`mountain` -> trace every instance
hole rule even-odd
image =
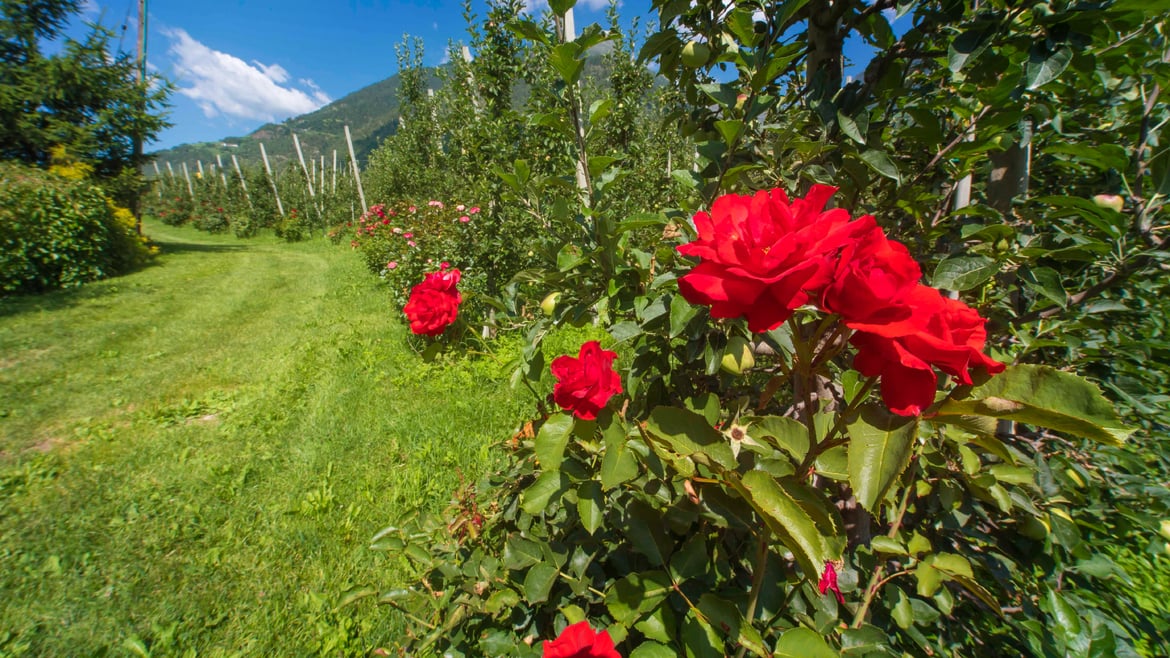
[[[242,165],[259,166],[261,162],[260,144],[263,143],[272,167],[279,169],[286,163],[297,159],[292,133],[296,134],[307,162],[325,156],[328,167],[332,165],[332,151],[337,150],[339,167],[347,161],[347,149],[343,126],[349,125],[356,156],[362,167],[370,154],[382,140],[396,131],[399,115],[399,74],[395,75],[354,92],[313,112],[278,123],[265,124],[247,136],[227,137],[219,141],[186,144],[153,153],[158,165],[165,170],[167,161],[178,170],[185,161],[190,169],[200,160],[205,167],[216,162],[217,154],[222,158],[225,167],[230,167],[230,156],[235,154]],[[430,74],[430,86],[437,89],[441,83],[432,70]]]

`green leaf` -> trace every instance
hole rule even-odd
[[[878,504],[908,465],[912,454],[918,427],[918,417],[908,418],[894,415],[877,406],[867,406],[856,421],[848,426],[849,437],[848,458],[849,482],[859,503],[868,511],[876,513]]]
[[[1072,60],[1073,52],[1069,46],[1063,45],[1052,52],[1048,52],[1046,46],[1041,42],[1034,44],[1029,54],[1029,60],[1026,66],[1024,79],[1027,89],[1034,90],[1058,78],[1068,66]]]
[[[681,631],[681,637],[687,658],[725,658],[724,643],[721,637],[709,623],[692,608],[684,620]]]
[[[557,494],[563,491],[568,479],[558,471],[546,471],[539,476],[536,481],[521,494],[522,504],[522,509],[529,514],[537,515],[544,511],[550,500]]]
[[[952,579],[957,576],[973,580],[973,574],[970,564],[967,559],[957,554],[945,553],[937,553],[926,556],[915,569],[915,574],[918,581],[917,589],[918,595],[927,598],[933,595],[943,581]]]
[[[576,5],[576,0],[549,0],[549,7],[556,15],[563,16]]]
[[[909,555],[908,549],[902,543],[897,540],[884,535],[879,535],[872,538],[871,543],[871,547],[874,552],[898,555]]]
[[[794,477],[775,478],[761,471],[749,471],[738,481],[731,479],[731,483],[765,521],[769,528],[794,554],[808,578],[818,578],[826,562],[839,560],[845,545],[842,522],[838,510],[827,502],[823,494]]]
[[[868,129],[869,117],[868,113],[864,111],[855,118],[849,117],[838,109],[837,114],[838,124],[842,132],[859,144],[865,145],[866,139],[865,134]]]
[[[994,33],[993,29],[986,27],[970,29],[962,33],[951,42],[948,51],[948,66],[952,72],[957,73],[986,49],[990,42],[988,38]]]
[[[938,263],[931,279],[931,285],[938,288],[960,292],[974,288],[982,284],[999,272],[1000,266],[998,262],[991,258],[984,256],[953,256]]]
[[[589,122],[591,125],[603,120],[611,113],[614,106],[614,100],[607,98],[594,101],[589,108]]]
[[[738,607],[730,601],[717,597],[707,592],[700,598],[698,609],[716,629],[721,629],[726,633],[728,641],[738,646],[743,647],[759,655],[767,655],[767,650],[759,633],[751,624],[744,621],[742,614]]]
[[[668,643],[673,642],[677,627],[677,623],[673,609],[669,604],[660,605],[635,624],[635,628],[641,632],[649,639],[657,642]]]
[[[809,448],[808,430],[803,424],[791,418],[776,416],[769,416],[755,419],[749,429],[749,433],[755,438],[764,440],[766,436],[774,440],[769,443],[789,454],[792,458],[798,462],[802,461],[807,453]]]
[[[546,601],[558,574],[557,568],[549,564],[541,562],[532,566],[527,573],[523,585],[524,594],[528,603],[538,603]]]
[[[743,129],[743,122],[738,120],[721,120],[715,122],[715,126],[726,144],[730,145],[734,143]]]
[[[605,448],[600,470],[600,479],[603,489],[607,491],[636,477],[639,471],[637,459],[628,446],[628,439],[624,423],[611,413],[608,418],[603,418],[602,425],[602,435]]]
[[[1124,427],[1111,404],[1094,384],[1076,375],[1060,371],[1050,367],[1033,365],[1010,366],[1002,373],[992,377],[984,384],[973,389],[962,399],[948,399],[938,409],[938,414],[945,416],[962,415],[983,415],[1013,420],[1059,431],[1111,445],[1119,445],[1134,431]]]
[[[572,416],[567,414],[556,414],[548,418],[541,427],[535,439],[534,446],[534,452],[542,470],[546,471],[558,471],[563,460],[564,452],[573,430],[574,420]]]
[[[711,427],[702,416],[688,410],[675,407],[659,406],[652,411],[646,423],[647,432],[656,439],[655,444],[660,442],[676,455],[692,459],[710,466],[719,466],[725,469],[735,469],[736,460],[723,434]]]
[[[611,156],[594,156],[588,158],[588,167],[591,178],[597,178],[608,168],[613,164],[621,159],[620,158]]]
[[[875,171],[881,175],[901,184],[901,176],[896,165],[884,151],[875,149],[869,149],[859,154],[859,158]]]
[[[808,628],[800,627],[783,632],[776,644],[774,658],[839,658],[840,654],[829,645],[820,634]]]
[[[604,524],[604,500],[600,484],[594,481],[589,481],[582,484],[578,491],[578,512],[585,529],[592,535]]]
[[[605,595],[607,609],[616,622],[628,627],[634,624],[642,614],[656,608],[673,589],[669,576],[661,571],[631,573],[613,583]]]
[[[670,572],[675,581],[681,582],[705,574],[709,565],[709,554],[706,540],[702,533],[696,533],[670,558]]]
[[[519,570],[540,562],[543,558],[543,553],[540,545],[535,541],[516,535],[511,535],[505,545],[502,561],[504,566],[509,569]]]
[[[579,57],[580,48],[578,44],[570,42],[561,44],[552,49],[548,56],[549,63],[558,73],[566,85],[573,85],[577,83],[583,70],[585,61]]]
[[[661,514],[650,508],[644,503],[634,502],[627,507],[624,527],[627,537],[636,550],[646,556],[654,566],[667,565],[673,542],[666,534],[662,521]]]
[[[654,642],[643,642],[629,654],[629,658],[678,658],[677,652],[665,645]]]

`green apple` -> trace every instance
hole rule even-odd
[[[682,60],[685,66],[692,68],[698,68],[706,64],[710,55],[710,47],[705,43],[693,40],[685,45],[682,51]]]
[[[543,299],[540,306],[545,315],[552,316],[556,308],[557,303],[562,293],[560,292],[552,292]]]
[[[1170,542],[1170,518],[1161,522],[1160,530],[1160,534],[1166,539]]]
[[[1093,197],[1094,204],[1102,208],[1109,208],[1117,212],[1121,212],[1124,207],[1124,198],[1118,195],[1106,194],[1098,194]]]
[[[721,369],[730,374],[738,375],[753,367],[755,362],[750,342],[741,336],[734,336],[729,339],[721,361]]]

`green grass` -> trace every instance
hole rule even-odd
[[[0,300],[0,655],[352,655],[391,645],[402,630],[394,616],[368,599],[353,605],[338,605],[352,589],[387,587],[402,570],[401,557],[368,551],[367,539],[404,512],[444,507],[461,471],[474,479],[497,458],[492,444],[507,437],[532,406],[508,388],[501,369],[491,359],[424,362],[416,355],[395,310],[352,252],[317,241],[289,246],[269,239],[244,242],[151,223],[147,230],[164,249],[158,264],[125,277],[51,295]]]

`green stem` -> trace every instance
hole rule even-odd
[[[866,588],[863,600],[856,612],[851,627],[860,628],[865,618],[869,608],[881,586],[890,579],[883,579],[886,565],[882,564],[875,569],[869,583]],[[886,536],[892,539],[898,534],[906,512],[913,489],[912,482],[905,489],[895,520]]]
[[[758,549],[753,566],[752,583],[745,619],[750,626],[754,620],[767,563],[769,529],[765,525],[759,537]],[[747,648],[742,646],[735,658],[743,658]]]

